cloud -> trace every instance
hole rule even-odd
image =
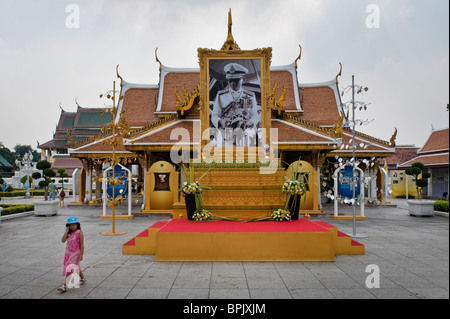
[[[411,63],[388,58],[383,59],[376,64],[371,71],[361,76],[365,83],[370,89],[370,93],[365,96],[364,100],[371,103],[369,110],[360,115],[374,120],[368,127],[362,129],[372,135],[388,140],[396,126],[398,130],[397,144],[415,144],[422,147],[429,135],[432,125],[436,128],[443,128],[449,126],[448,112],[446,112],[446,106],[448,102],[449,90],[449,55],[443,55],[438,59],[434,59],[429,61],[423,60],[419,63]]]

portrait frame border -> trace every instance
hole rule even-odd
[[[260,48],[252,50],[219,50],[198,48],[198,54],[200,70],[200,112],[201,130],[199,155],[201,154],[201,150],[209,144],[209,140],[202,139],[203,133],[208,129],[208,137],[210,128],[209,113],[209,64],[210,60],[246,60],[259,59],[261,62],[261,109],[262,131],[263,145],[266,141],[270,146],[271,110],[269,102],[270,96],[270,69],[272,54],[272,47],[266,48]],[[249,147],[245,147],[245,152],[247,155]],[[259,146],[256,151],[260,153],[261,149]]]

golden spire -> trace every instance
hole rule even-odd
[[[228,16],[228,32],[227,39],[223,45],[221,49],[222,50],[240,50],[239,46],[238,46],[233,37],[232,32],[232,20],[231,9],[229,9]]]
[[[234,42],[234,39],[232,35],[232,20],[231,9],[229,9],[228,18],[228,31],[227,42]]]

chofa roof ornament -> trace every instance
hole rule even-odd
[[[232,21],[231,10],[230,8],[228,15],[228,34],[227,39],[223,45],[221,49],[223,51],[239,51],[240,49],[238,45],[235,41],[232,34]]]

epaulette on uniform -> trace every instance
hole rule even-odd
[[[256,97],[255,93],[251,91],[244,90],[243,93],[243,95],[246,95],[246,98],[251,98]]]
[[[226,89],[221,90],[216,94],[221,95],[225,94],[229,92],[229,89],[228,88]]]

